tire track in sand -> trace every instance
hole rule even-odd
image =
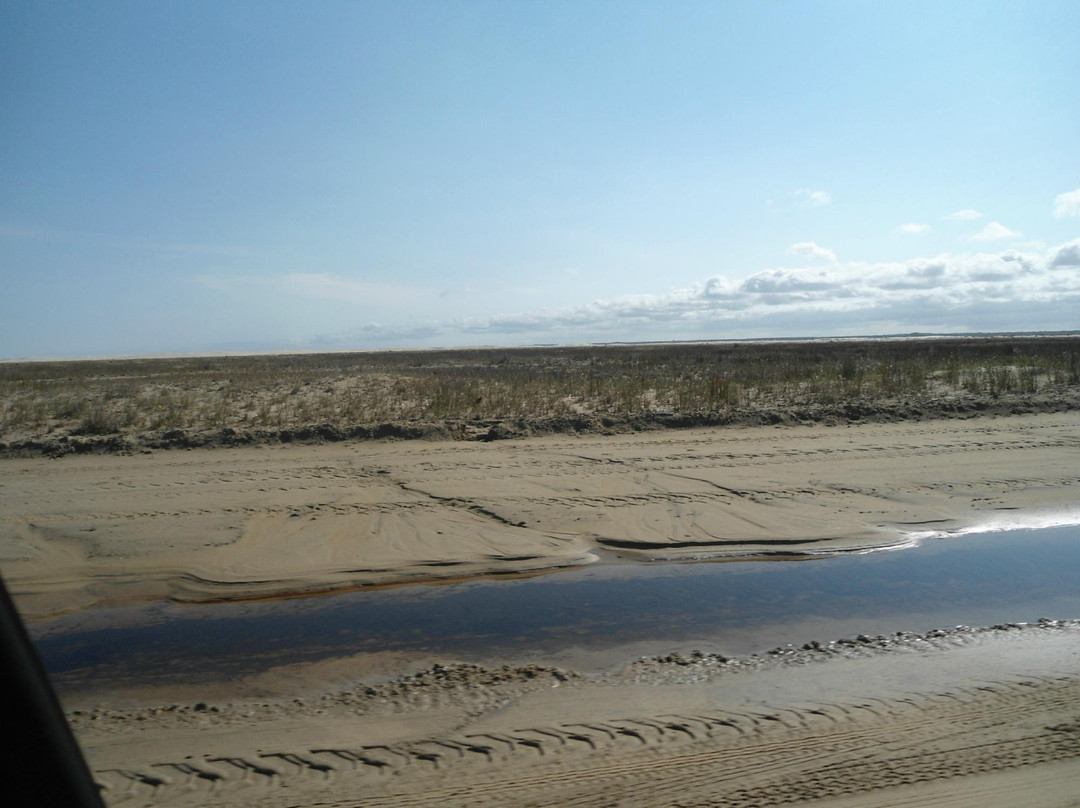
[[[517,729],[354,748],[312,748],[289,751],[264,749],[258,754],[199,756],[95,772],[110,805],[307,805],[394,808],[443,805],[569,806],[579,808],[619,805],[753,808],[875,791],[1080,757],[1080,679],[1065,678],[990,683],[952,692],[889,701],[878,699],[843,704],[778,707],[763,711],[652,716]]]

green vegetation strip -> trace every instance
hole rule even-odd
[[[658,344],[35,362],[0,363],[0,453],[14,455],[229,443],[383,437],[495,438],[550,431],[588,431],[707,425],[947,416],[982,411],[1002,412],[1073,408],[1080,397],[1080,335]]]

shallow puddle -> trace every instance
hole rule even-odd
[[[207,680],[243,676],[281,664],[391,650],[494,663],[528,660],[584,669],[603,667],[635,655],[696,648],[730,655],[762,653],[778,645],[854,635],[926,630],[937,627],[1080,617],[1080,526],[932,538],[905,550],[802,560],[676,564],[603,563],[532,578],[366,591],[277,602],[183,606],[172,604],[81,613],[31,627],[47,667],[62,686],[108,679],[112,684]]]

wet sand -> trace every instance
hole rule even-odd
[[[138,706],[102,708],[75,700],[68,705],[73,726],[110,805],[223,806],[475,806],[762,806],[803,803],[843,806],[1075,806],[1080,773],[1080,621],[1043,623],[887,637],[858,637],[785,649],[760,657],[727,660],[708,654],[641,659],[612,674],[588,677],[541,666],[493,669],[447,663],[392,682],[311,687],[330,671],[286,670],[241,684],[249,696],[235,699],[236,686],[204,690],[200,701],[177,701],[177,692],[115,695]]]

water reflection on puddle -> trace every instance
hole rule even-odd
[[[694,647],[726,654],[760,653],[778,645],[867,633],[888,633],[962,624],[983,625],[1039,618],[1080,618],[1080,526],[1070,526],[931,539],[909,550],[794,561],[676,564],[601,564],[534,578],[358,592],[282,602],[203,606],[164,605],[76,615],[34,627],[45,664],[53,674],[106,675],[113,681],[240,676],[285,663],[379,651],[418,652],[487,661],[532,659],[586,667],[614,649],[657,652]],[[91,628],[109,621],[113,627]]]

